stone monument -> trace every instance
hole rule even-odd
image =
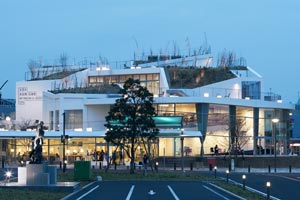
[[[55,166],[48,166],[48,163],[43,160],[42,151],[43,140],[44,134],[44,124],[42,121],[37,124],[36,135],[36,136],[32,141],[32,150],[29,155],[30,159],[29,163],[24,167],[19,167],[18,170],[18,183],[27,185],[36,186],[55,184],[57,183],[57,170]]]

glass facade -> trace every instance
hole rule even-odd
[[[254,99],[260,99],[261,97],[261,82],[257,81],[243,81],[242,84],[242,97],[243,99],[247,98]]]
[[[206,133],[203,132],[204,138],[203,146],[204,154],[211,154],[210,149],[216,145],[219,147],[219,153],[225,153],[240,148],[258,155],[263,154],[274,154],[275,149],[278,155],[287,154],[288,150],[289,131],[288,130],[289,114],[288,110],[257,108],[257,132],[255,136],[255,127],[254,112],[255,108],[249,107],[214,104],[208,104],[208,111],[207,122]],[[91,160],[95,159],[94,152],[98,155],[101,150],[112,152],[117,148],[113,146],[108,147],[103,137],[91,138],[86,138],[70,138],[66,145],[66,152],[68,161],[72,162],[77,159]],[[196,104],[154,104],[157,112],[158,116],[183,116],[183,124],[184,131],[198,131],[197,116],[203,113],[196,113]],[[151,152],[153,156],[180,156],[181,146],[179,135],[167,136],[169,135],[161,135],[156,144],[151,146]],[[8,157],[17,159],[23,154],[27,156],[32,147],[32,143],[31,138],[11,139],[6,141]],[[44,156],[52,162],[56,161],[55,154],[62,155],[62,144],[60,140],[60,133],[57,139],[44,139],[43,152]],[[66,124],[66,130],[71,129],[82,128],[83,124],[83,110],[65,110]],[[184,139],[184,151],[186,156],[199,156],[201,148],[200,138],[196,136]],[[58,111],[49,113],[51,122],[54,127],[58,125],[59,118]],[[137,149],[136,159],[139,161],[147,149],[139,142]],[[123,151],[118,150],[118,154],[123,154],[124,161],[129,160]],[[275,123],[271,120],[278,117],[279,121]],[[234,135],[232,132],[232,128],[230,124],[234,124]],[[233,118],[235,121],[230,123]],[[229,110],[233,108],[233,112]],[[52,116],[56,116],[54,120]]]
[[[123,85],[129,78],[138,79],[140,80],[142,86],[146,86],[151,93],[153,93],[153,95],[159,95],[160,91],[159,90],[160,81],[160,77],[158,73],[151,73],[147,74],[139,74],[113,75],[109,75],[89,76],[89,85],[92,86],[97,86],[107,84],[117,83],[118,84]]]

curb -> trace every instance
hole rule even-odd
[[[75,191],[60,199],[61,200],[66,200],[70,197],[76,194],[90,186],[96,182],[97,181],[94,181],[86,185],[80,189],[79,189]]]

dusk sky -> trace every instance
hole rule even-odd
[[[154,0],[150,1],[136,0],[90,0],[86,1],[72,0],[53,0],[49,1],[31,0],[0,0],[0,67],[1,71],[0,86],[8,79],[7,83],[2,90],[2,98],[15,98],[16,82],[24,80],[28,68],[27,63],[31,60],[41,60],[46,64],[54,64],[61,54],[66,54],[71,62],[77,62],[87,59],[93,61],[100,56],[105,57],[111,62],[129,60],[133,60],[134,54],[149,53],[150,49],[155,53],[161,52],[172,54],[172,46],[175,42],[179,47],[182,53],[187,52],[187,37],[190,44],[191,49],[197,49],[205,43],[205,37],[211,48],[215,63],[219,54],[225,50],[235,52],[237,56],[246,58],[248,65],[264,77],[264,92],[271,91],[281,95],[284,102],[296,102],[299,96],[300,88],[298,84],[300,71],[300,0],[253,0],[249,1],[231,0],[185,0]]]

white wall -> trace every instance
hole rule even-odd
[[[106,123],[105,118],[108,114],[110,106],[108,105],[94,105],[90,106],[86,106],[86,108],[83,121],[88,123],[84,123],[84,129],[92,127],[91,128],[94,130],[105,130],[104,124]]]
[[[42,119],[43,107],[43,91],[46,91],[51,89],[51,85],[54,81],[22,81],[16,83],[16,119],[17,123],[21,123],[23,121],[31,120],[33,121]]]

